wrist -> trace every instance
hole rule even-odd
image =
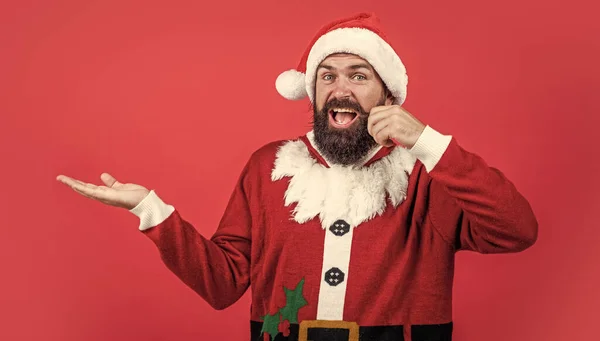
[[[417,139],[414,145],[407,150],[423,163],[429,173],[434,168],[445,152],[452,138],[452,135],[443,135],[428,125],[424,127],[422,132]]]
[[[145,230],[155,226],[161,223],[171,215],[175,208],[171,205],[166,203],[158,196],[154,190],[150,190],[143,200],[138,203],[135,207],[129,210],[132,213],[139,218],[139,230]]]

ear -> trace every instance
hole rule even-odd
[[[386,96],[385,105],[387,106],[392,105],[395,99],[391,92],[387,89],[386,90]]]

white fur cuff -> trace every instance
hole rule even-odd
[[[447,148],[452,138],[452,135],[444,135],[438,132],[429,126],[427,126],[413,147],[409,151],[419,159],[424,165],[428,173],[431,172],[440,160]]]
[[[161,198],[157,196],[154,190],[151,190],[149,194],[135,207],[129,211],[140,218],[139,230],[142,231],[158,225],[168,218],[174,212],[174,207],[163,202]]]

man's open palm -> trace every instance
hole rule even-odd
[[[99,186],[74,179],[64,175],[58,175],[57,180],[67,185],[77,192],[84,196],[101,202],[109,205],[128,209],[129,210],[138,205],[148,194],[149,190],[142,186],[129,183],[123,184],[117,181],[114,177],[107,173],[103,173],[100,177],[104,185]]]

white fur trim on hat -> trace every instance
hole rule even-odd
[[[349,53],[358,55],[370,63],[379,75],[390,91],[395,98],[395,103],[400,105],[406,100],[408,79],[405,67],[400,58],[389,44],[377,34],[372,31],[361,28],[339,28],[322,35],[315,43],[311,49],[307,61],[307,67],[305,83],[305,90],[311,101],[314,101],[313,94],[317,66],[328,56],[334,53]]]
[[[278,92],[285,98],[291,100],[298,100],[306,97],[306,93],[305,74],[293,69],[282,72],[277,78],[275,86]]]

